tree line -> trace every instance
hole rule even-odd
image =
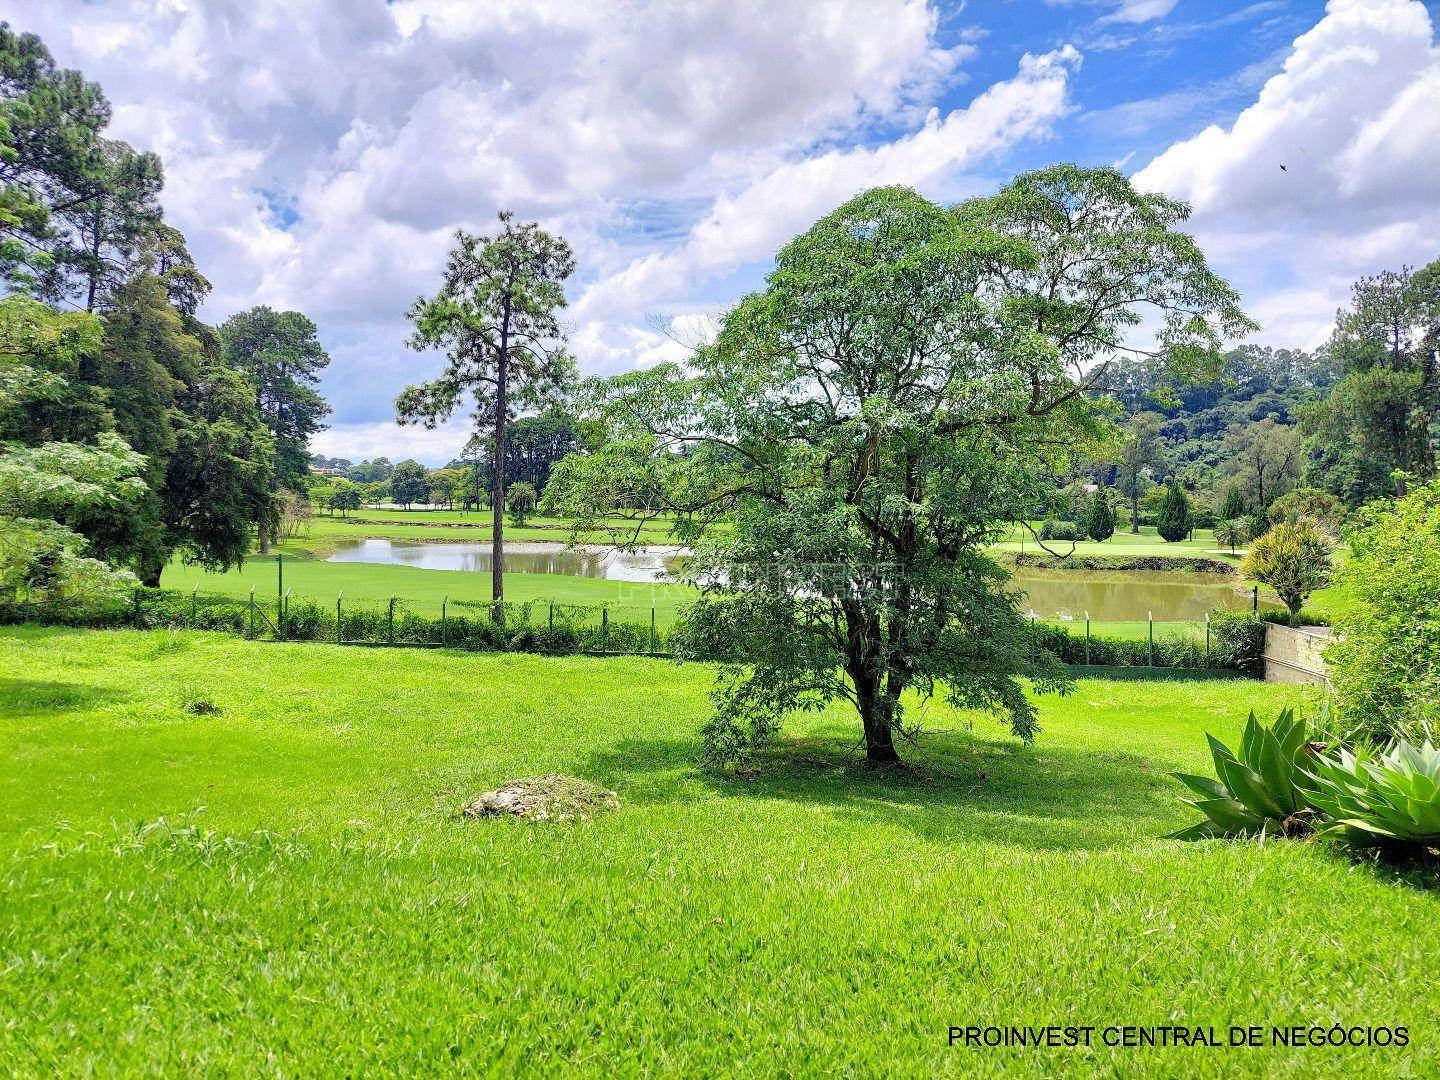
[[[258,307],[210,327],[196,313],[212,288],[160,206],[164,177],[160,158],[105,135],[112,109],[99,86],[59,66],[39,38],[0,25],[0,270],[6,294],[0,306],[0,576],[12,595],[60,597],[77,588],[156,583],[172,556],[218,570],[239,564],[257,539],[263,549],[278,529],[284,491],[304,488],[309,442],[329,411],[314,386],[328,359],[312,323],[301,313]]]

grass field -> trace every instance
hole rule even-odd
[[[329,563],[311,558],[293,557],[284,559],[284,585],[295,598],[311,598],[331,608],[341,592],[348,603],[383,604],[391,594],[400,598],[411,611],[437,617],[447,596],[453,613],[462,613],[467,605],[489,605],[491,584],[489,573],[424,569],[409,566],[361,563]],[[690,588],[674,584],[643,584],[555,574],[509,573],[505,575],[505,599],[517,603],[534,602],[534,618],[543,619],[545,603],[609,605],[611,618],[648,623],[653,604],[658,626],[670,626],[680,606],[695,595]],[[246,596],[254,585],[258,599],[273,603],[278,595],[276,559],[253,557],[238,569],[217,575],[174,561],[162,576],[162,586],[189,591],[198,585],[202,592]]]
[[[590,660],[272,645],[190,633],[86,632],[23,628],[0,631],[0,849],[0,1073],[561,1074],[927,1075],[931,1074],[1431,1076],[1440,1068],[1439,892],[1313,844],[1181,844],[1156,838],[1190,821],[1166,770],[1204,768],[1204,730],[1231,738],[1250,707],[1269,714],[1296,692],[1252,682],[1081,682],[1068,697],[1042,699],[1042,732],[1034,749],[1021,748],[991,721],[932,706],[912,773],[872,773],[857,763],[855,722],[839,711],[807,716],[755,776],[708,773],[692,763],[710,681],[705,668],[648,660]],[[1409,1024],[1407,1049],[1105,1049],[949,1049],[951,1024],[1334,1024]],[[511,778],[555,771],[587,777],[619,792],[621,811],[576,827],[460,821],[454,811],[466,797]],[[186,710],[201,697],[221,710],[209,716]]]

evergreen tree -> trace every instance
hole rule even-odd
[[[314,386],[330,358],[319,342],[314,322],[297,311],[274,311],[263,305],[232,316],[219,328],[225,363],[243,373],[251,386],[255,405],[274,441],[274,469],[269,479],[269,491],[276,497],[281,490],[303,491],[308,474],[310,437],[324,428],[324,419],[331,410]],[[261,554],[268,552],[269,532],[264,529],[259,537]]]
[[[1226,489],[1218,515],[1219,519],[1223,521],[1229,521],[1243,518],[1247,511],[1245,500],[1238,487],[1233,484]]]
[[[1116,516],[1104,487],[1099,487],[1093,495],[1084,522],[1085,533],[1095,542],[1104,542],[1114,535],[1116,528]]]
[[[1177,542],[1186,538],[1191,528],[1191,512],[1189,499],[1178,483],[1172,483],[1169,487],[1160,508],[1157,520],[1157,530],[1160,536],[1168,542]]]

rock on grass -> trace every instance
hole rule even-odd
[[[619,801],[616,793],[579,778],[562,775],[547,775],[510,781],[501,787],[483,794],[462,809],[462,814],[469,817],[508,815],[531,821],[553,821],[564,822],[585,820],[594,815],[619,810]]]

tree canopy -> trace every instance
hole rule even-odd
[[[856,706],[871,762],[895,761],[909,695],[944,691],[959,704],[999,710],[1023,739],[1034,735],[1035,712],[1016,679],[1024,675],[1043,690],[1065,687],[1063,669],[1036,642],[987,546],[1042,500],[1059,472],[1103,452],[1114,437],[1104,408],[1090,396],[1147,308],[1160,327],[1153,353],[1187,376],[1213,369],[1222,336],[1249,329],[1231,288],[1209,270],[1193,240],[1173,228],[1187,213],[1182,203],[1137,193],[1119,172],[1063,166],[1020,177],[995,196],[945,209],[904,188],[881,188],[851,199],[782,249],[764,290],[746,297],[726,316],[716,342],[699,350],[688,367],[664,365],[591,386],[591,407],[608,439],[593,452],[568,457],[553,472],[546,502],[575,514],[578,528],[616,511],[639,521],[667,512],[700,546],[689,572],[705,592],[687,615],[685,632],[694,653],[728,659],[706,741],[715,756],[744,753],[776,730],[785,714],[842,697]],[[706,530],[722,514],[730,530]]]

